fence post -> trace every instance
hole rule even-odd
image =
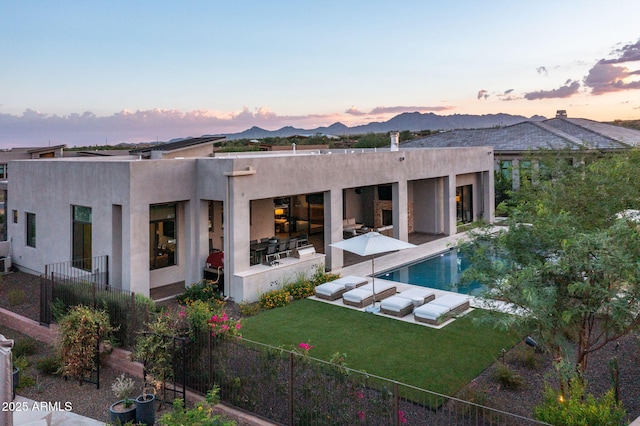
[[[293,394],[294,388],[293,384],[294,376],[293,368],[294,370],[293,353],[289,351],[289,412],[288,414],[289,420],[288,424],[292,426],[294,425],[294,396]]]
[[[394,400],[393,405],[394,424],[395,426],[399,426],[399,391],[398,382],[394,382],[393,387]]]
[[[137,331],[138,312],[137,307],[135,301],[135,293],[131,291],[131,308],[129,311],[131,314],[131,331],[129,335],[132,341],[130,343],[132,347],[135,340],[135,336],[138,330]]]

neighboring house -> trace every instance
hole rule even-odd
[[[407,241],[410,232],[453,235],[458,223],[480,220],[493,222],[493,151],[491,147],[397,150],[397,133],[395,149],[286,151],[282,152],[212,153],[216,138],[198,138],[132,151],[129,156],[57,158],[45,161],[14,161],[10,164],[12,175],[8,183],[11,216],[8,231],[13,243],[14,265],[34,273],[43,273],[46,265],[67,262],[88,275],[96,272],[91,259],[108,256],[109,285],[152,296],[167,288],[183,288],[200,280],[211,250],[224,250],[224,294],[237,301],[256,301],[259,295],[323,266],[330,271],[343,266],[343,252],[330,246],[350,233],[355,222]],[[255,242],[277,236],[313,240],[314,247],[273,265],[256,260]]]
[[[401,144],[403,148],[465,147],[488,146],[494,147],[495,170],[500,172],[505,179],[512,182],[512,187],[518,189],[522,175],[529,173],[528,169],[535,167],[535,151],[542,150],[565,151],[567,156],[574,162],[582,161],[586,155],[597,155],[604,152],[614,152],[640,146],[640,131],[619,126],[578,118],[568,118],[565,110],[559,110],[555,118],[542,121],[528,121],[509,126],[496,128],[455,130],[443,132]]]
[[[43,147],[14,148],[6,150],[0,150],[0,241],[7,241],[6,213],[7,193],[7,181],[9,176],[8,163],[11,161],[21,159],[34,159],[59,158],[63,156],[63,151],[66,145],[55,145],[57,146]]]

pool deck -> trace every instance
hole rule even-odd
[[[394,252],[389,254],[376,256],[374,261],[376,274],[438,254],[449,250],[459,245],[470,238],[470,231],[440,238],[418,245],[414,248]],[[371,282],[372,272],[371,258],[368,258],[362,262],[331,271],[344,276],[351,275],[365,277]],[[401,318],[379,313],[373,314],[389,318],[428,327],[439,329],[454,321],[455,317],[438,325],[431,325],[415,321],[412,313]],[[482,308],[486,306],[486,302],[481,298],[469,296],[471,309],[459,315],[464,315],[475,308]],[[385,282],[395,284],[399,292],[415,287],[424,288],[417,286],[376,278],[375,282]],[[343,304],[341,299],[334,301],[326,301],[312,296],[311,299],[347,308],[365,312],[365,308],[357,308]],[[450,292],[433,288],[437,298]]]

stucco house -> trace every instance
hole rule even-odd
[[[19,160],[10,162],[11,178],[8,182],[8,234],[12,244],[14,266],[33,273],[43,273],[48,265],[66,262],[90,275],[97,264],[90,259],[108,258],[108,281],[112,286],[151,296],[168,287],[183,288],[200,280],[212,249],[224,251],[224,294],[236,301],[255,301],[262,294],[303,273],[310,274],[316,268],[336,269],[343,266],[343,252],[329,246],[352,233],[375,229],[406,241],[411,232],[451,235],[459,222],[493,221],[493,151],[491,147],[415,149],[397,149],[397,132],[392,138],[392,149],[352,150],[320,150],[231,153],[213,153],[214,140],[197,138],[133,152],[124,156],[56,158],[41,161]],[[256,244],[274,237],[312,241],[313,246],[298,252],[294,249],[276,263],[257,256]],[[352,229],[354,223],[361,224],[365,229]]]

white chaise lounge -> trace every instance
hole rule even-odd
[[[347,291],[364,285],[368,282],[366,278],[355,276],[345,276],[332,281],[321,284],[315,288],[315,295],[319,298],[332,301],[340,298]]]
[[[437,298],[421,306],[414,309],[414,317],[416,321],[434,325],[443,323],[443,322],[459,313],[466,311],[469,307],[469,299],[467,296],[456,294],[447,294]]]
[[[381,312],[387,314],[399,317],[402,317],[412,312],[414,308],[422,305],[434,299],[435,297],[435,292],[427,288],[411,288],[411,289],[404,291],[383,300],[380,306]]]
[[[373,301],[374,297],[373,289],[373,285],[370,283],[346,292],[342,296],[344,305],[354,306],[360,308],[370,305]],[[375,300],[379,301],[396,294],[396,286],[390,283],[384,283],[380,282],[375,284]]]

